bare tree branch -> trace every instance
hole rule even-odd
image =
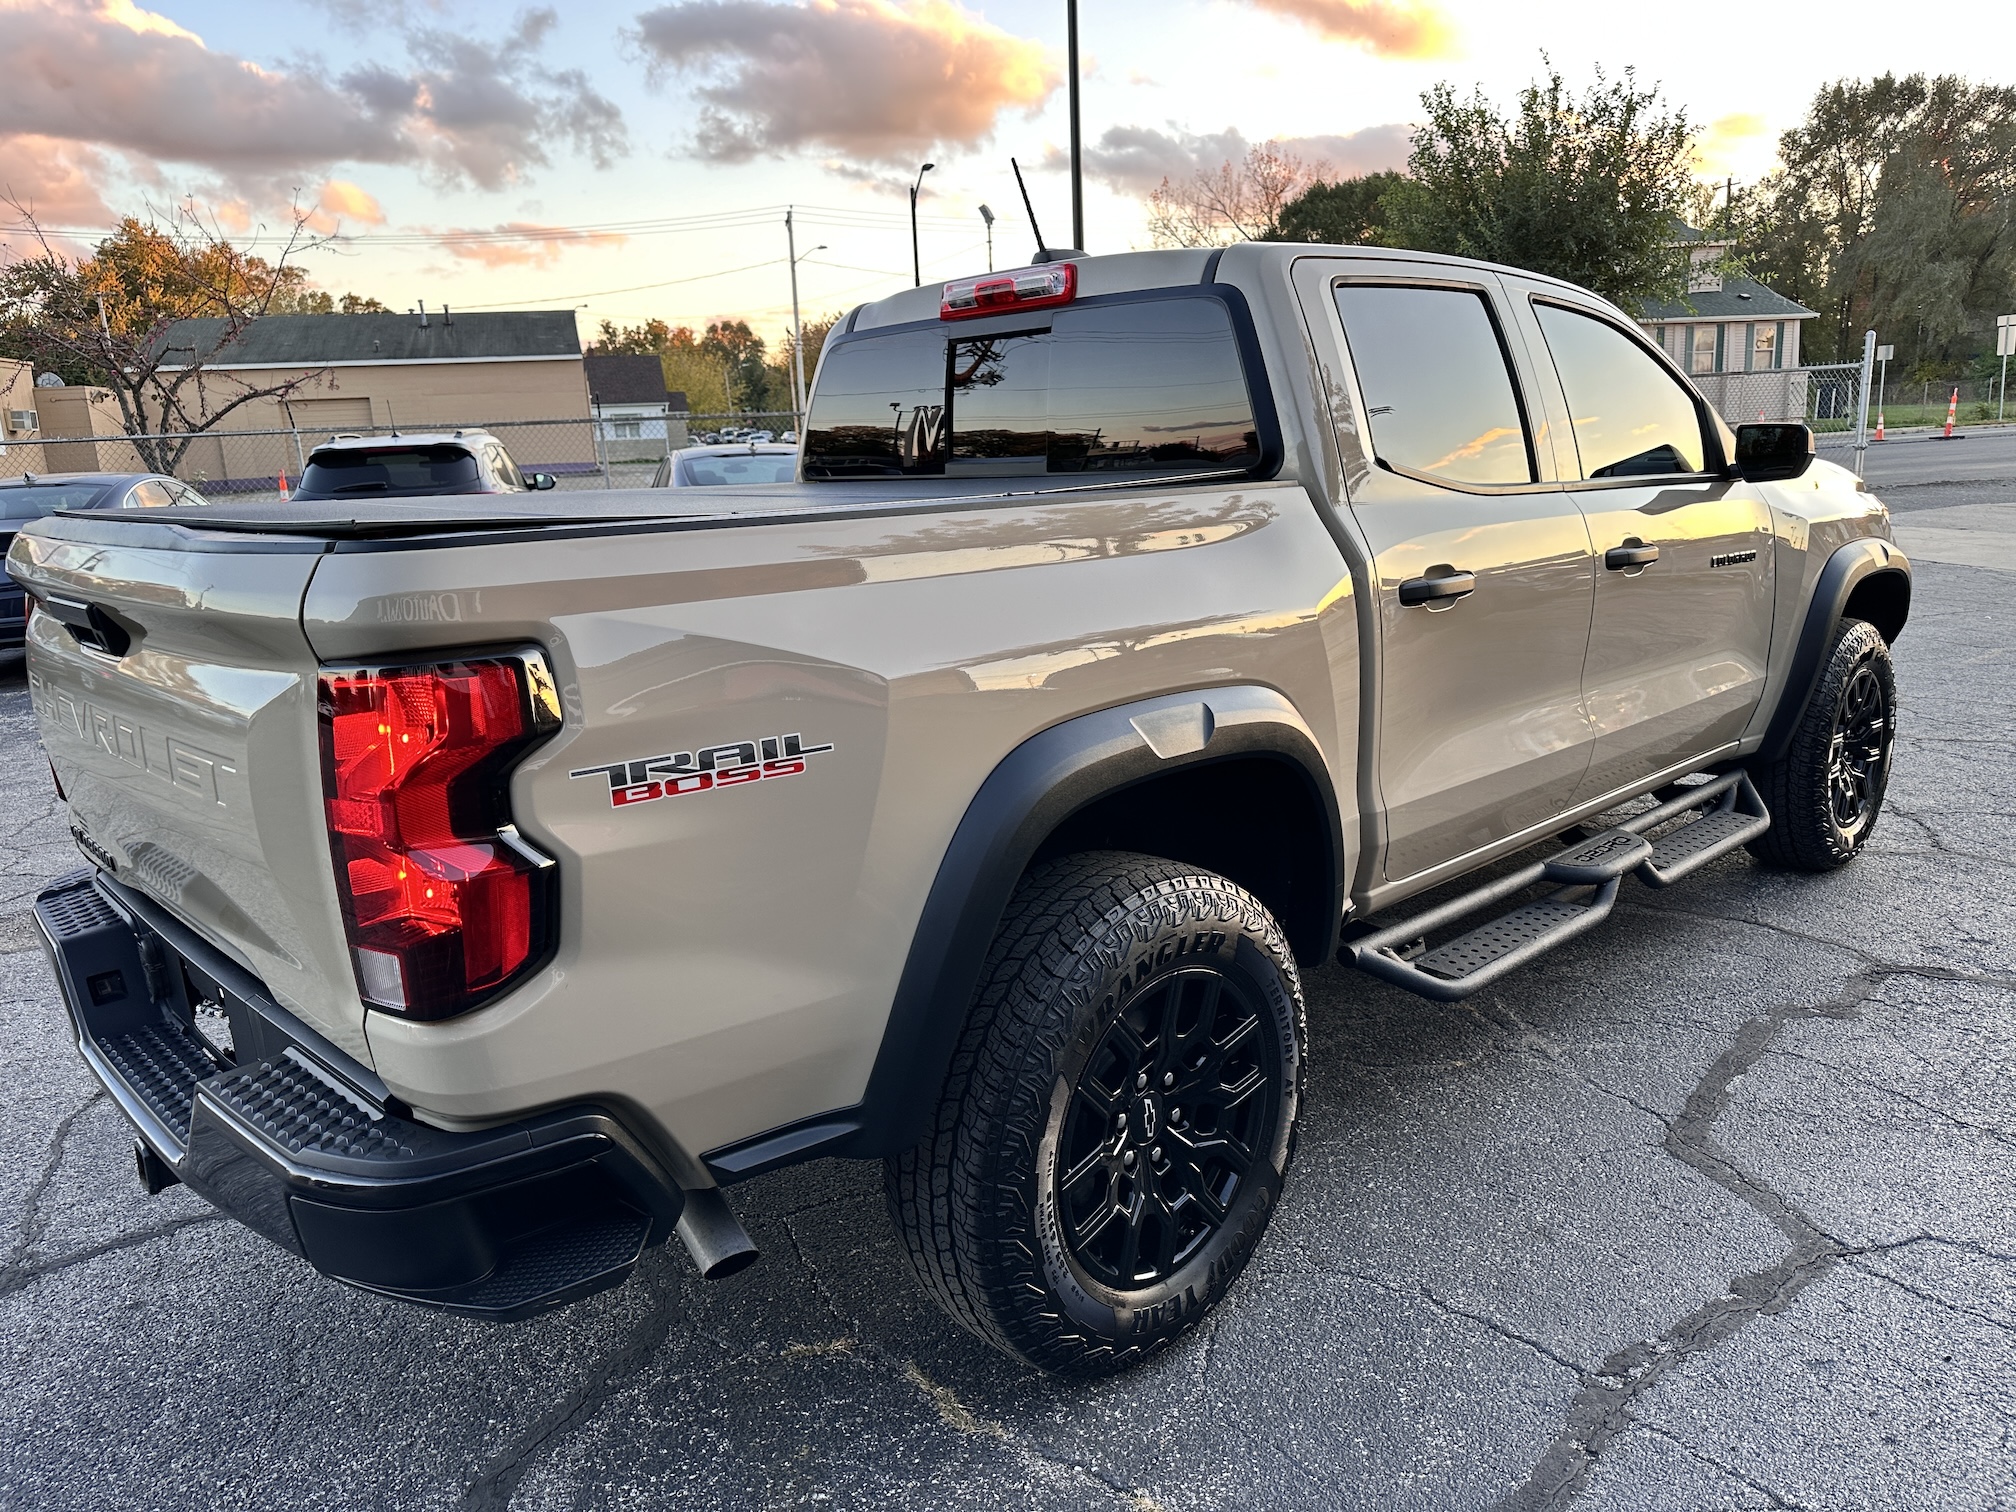
[[[307,281],[297,257],[325,240],[309,233],[308,214],[296,200],[279,255],[270,262],[236,246],[189,201],[166,217],[128,218],[88,256],[73,261],[52,244],[30,204],[0,192],[39,251],[0,265],[0,336],[9,348],[70,379],[109,389],[118,405],[122,426],[148,469],[172,475],[196,438],[252,402],[286,399],[327,382],[326,367],[274,383],[253,384],[216,365],[218,357],[279,302],[298,301]],[[217,322],[199,330],[181,324],[196,318]]]

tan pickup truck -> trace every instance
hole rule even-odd
[[[1250,245],[1057,261],[903,293],[852,312],[824,348],[795,482],[751,487],[248,506],[47,519],[20,532],[8,568],[31,595],[31,697],[87,868],[53,883],[36,906],[83,1055],[136,1127],[142,1179],[186,1184],[331,1277],[430,1306],[507,1320],[616,1284],[675,1231],[710,1276],[756,1257],[723,1192],[754,1174],[819,1156],[882,1159],[894,1222],[926,1288],[979,1337],[1049,1371],[1111,1370],[1171,1344],[1221,1296],[1259,1243],[1289,1167],[1306,1067],[1300,970],[1338,959],[1428,999],[1456,999],[1600,922],[1627,881],[1656,887],[1743,845],[1763,864],[1821,871],[1853,858],[1882,807],[1895,713],[1888,645],[1906,622],[1911,578],[1882,506],[1792,423],[1726,428],[1627,316],[1582,290],[1498,266],[1359,249]]]

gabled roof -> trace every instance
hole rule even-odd
[[[430,313],[423,327],[418,315],[393,313],[270,315],[245,325],[237,339],[219,348],[228,324],[220,317],[189,318],[172,324],[163,335],[170,366],[186,363],[190,351],[204,353],[209,364],[261,367],[310,367],[324,364],[578,356],[581,350],[573,311]]]
[[[1798,319],[1814,317],[1817,313],[1777,293],[1756,280],[1745,277],[1725,277],[1721,291],[1692,293],[1671,301],[1648,300],[1642,304],[1640,318],[1647,321]]]
[[[656,355],[605,355],[589,354],[582,359],[592,402],[601,405],[628,404],[665,405],[668,395],[662,362]]]

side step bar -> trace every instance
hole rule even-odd
[[[1441,1002],[1459,1001],[1551,949],[1593,928],[1611,912],[1625,875],[1634,875],[1649,888],[1662,889],[1767,830],[1772,820],[1746,771],[1737,771],[1689,788],[1646,812],[1408,920],[1344,944],[1339,956],[1358,968],[1422,996]],[[1557,886],[1501,916],[1432,949],[1414,948],[1431,932],[1486,909],[1542,882]],[[1644,833],[1696,810],[1693,820],[1654,841]]]

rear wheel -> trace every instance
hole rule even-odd
[[[1845,618],[1837,628],[1810,699],[1783,758],[1753,765],[1751,770],[1772,817],[1772,827],[1748,846],[1754,855],[1771,866],[1818,873],[1840,867],[1857,854],[1874,828],[1887,790],[1895,728],[1895,681],[1888,645],[1868,622]]]
[[[1164,1348],[1192,1327],[1239,1275],[1272,1214],[1289,1161],[1300,1099],[1305,1036],[1299,979],[1285,939],[1263,905],[1227,880],[1192,867],[1126,852],[1077,855],[1033,870],[1017,889],[992,950],[929,1135],[887,1166],[887,1193],[900,1235],[923,1284],[956,1320],[987,1341],[1046,1370],[1084,1375],[1121,1368]]]

